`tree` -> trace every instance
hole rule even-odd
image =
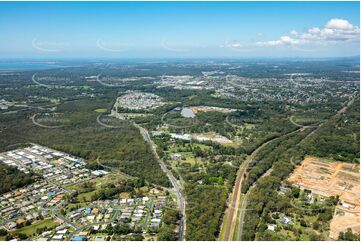
[[[20,240],[24,240],[28,239],[28,236],[27,235],[22,233],[18,233],[17,236]]]
[[[300,225],[303,227],[307,227],[307,224],[303,219],[300,221]]]
[[[359,241],[360,239],[360,234],[354,233],[356,234],[352,233],[352,232],[351,228],[348,228],[346,232],[340,232],[339,235],[338,240],[351,241]]]
[[[167,209],[164,214],[163,219],[163,221],[162,222],[168,225],[174,224],[180,219],[180,215],[178,211],[173,209]]]
[[[8,233],[5,229],[0,229],[0,236],[6,236]]]
[[[173,241],[177,240],[177,235],[173,230],[171,226],[165,225],[166,226],[162,226],[158,234],[157,239],[160,241]]]
[[[297,187],[292,187],[291,193],[294,198],[298,198],[300,194],[300,189]]]

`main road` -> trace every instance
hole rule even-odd
[[[167,175],[173,186],[175,190],[177,196],[178,204],[181,214],[181,219],[179,227],[179,240],[184,240],[186,227],[186,223],[185,204],[185,199],[181,189],[177,181],[177,180],[171,172],[166,166],[164,162],[158,155],[156,151],[156,147],[154,143],[151,139],[147,129],[144,128],[134,122],[133,121],[133,125],[137,128],[138,128],[143,137],[143,139],[147,142],[151,149],[154,156],[158,162],[163,172]]]

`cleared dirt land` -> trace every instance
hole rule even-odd
[[[339,232],[348,230],[346,228],[351,228],[353,232],[360,233],[360,186],[359,181],[360,177],[358,164],[354,164],[342,162],[332,162],[313,157],[306,157],[290,176],[289,181],[298,185],[303,189],[308,189],[317,194],[328,197],[331,196],[339,196],[341,204],[337,205],[335,213],[330,225],[330,239],[334,240],[338,238]]]
[[[228,113],[237,111],[237,109],[223,108],[218,107],[204,106],[192,106],[191,108],[192,112],[196,114],[196,113],[201,112],[217,112]]]

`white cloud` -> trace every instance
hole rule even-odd
[[[331,19],[326,25],[325,27],[329,29],[336,29],[349,30],[354,28],[355,27],[346,20],[335,18],[336,19]]]
[[[289,45],[296,45],[300,43],[300,40],[294,39],[288,36],[283,36],[279,39],[283,42],[282,43]]]
[[[234,43],[229,45],[231,46],[229,47],[236,48],[240,48],[241,46],[241,44],[239,43]]]
[[[293,37],[287,36],[282,36],[277,40],[265,41],[256,43],[257,46],[271,46],[286,45],[290,45],[294,46],[304,44],[333,44],[343,42],[348,42],[359,41],[360,30],[358,26],[354,26],[346,20],[336,18],[329,20],[323,28],[315,27],[310,28],[306,31],[302,33],[292,30],[289,34]]]
[[[247,45],[243,44],[239,41],[235,40],[231,41],[226,41],[224,44],[220,45],[220,48],[227,48],[234,51],[241,52],[249,52],[254,51],[254,45]]]
[[[297,45],[302,43],[303,41],[299,39],[294,38],[289,36],[281,36],[280,39],[271,41],[261,42],[257,42],[256,45],[259,46],[270,46],[287,45]]]

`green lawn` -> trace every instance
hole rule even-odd
[[[85,201],[89,202],[91,201],[91,197],[96,194],[98,190],[97,189],[95,190],[90,192],[84,193],[82,193],[77,196],[79,202],[80,200],[81,202],[84,201],[85,198]]]
[[[228,219],[228,213],[225,213],[223,217],[223,221],[221,227],[220,233],[218,239],[219,241],[223,241],[225,240],[224,235],[225,237],[226,226],[227,222],[226,222]]]
[[[88,203],[81,202],[79,203],[73,203],[69,204],[66,208],[66,212],[70,212],[71,210],[75,208],[76,209],[77,207],[81,208],[79,207],[84,207],[90,204]]]
[[[196,163],[197,160],[198,164],[202,163],[202,160],[199,158],[195,158],[193,152],[189,151],[178,151],[178,149],[184,149],[185,147],[176,144],[176,145],[173,146],[169,148],[170,149],[166,152],[169,154],[176,153],[183,155],[181,156],[185,158],[185,160],[181,159],[177,160],[181,163],[183,163],[185,162],[190,164],[193,165]],[[209,146],[202,144],[198,144],[198,143],[193,145],[193,148],[198,147],[204,150],[206,149],[210,149],[210,146]]]
[[[88,192],[82,192],[82,190],[81,185],[84,183],[81,183],[67,187],[70,189],[73,189],[79,192],[78,193],[77,199],[81,202],[83,202],[85,198],[87,202],[88,201],[91,201],[91,197],[96,193],[100,191],[103,188],[100,186],[104,185],[109,182],[114,181],[114,179],[111,179],[110,176],[109,174],[108,176],[100,177],[85,182],[90,182],[94,184],[95,190]]]
[[[108,110],[104,108],[101,108],[93,110],[98,113],[103,113],[107,111]]]
[[[40,221],[36,223],[24,227],[16,230],[16,232],[20,233],[25,234],[28,236],[30,236],[36,233],[36,230],[39,228],[45,228],[43,227],[51,228],[55,227],[59,224],[53,221],[55,220],[51,219],[46,219],[41,221]]]

